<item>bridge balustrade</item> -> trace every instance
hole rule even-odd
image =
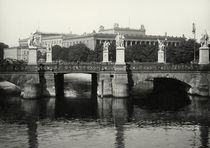
[[[190,64],[164,64],[148,63],[129,63],[130,65],[130,70],[133,71],[210,71],[210,65],[206,65]]]
[[[114,68],[115,64],[113,63],[101,63],[97,62],[87,63],[80,63],[76,62],[74,63],[57,63],[47,64],[31,65],[21,64],[23,65],[17,64],[8,64],[0,65],[0,72],[38,72],[39,70],[50,71],[57,73],[68,72],[92,72],[96,73],[102,71],[112,71],[116,70]],[[143,71],[149,71],[153,72],[158,71],[210,71],[210,64],[206,65],[190,64],[169,64],[149,63],[127,63],[127,69],[128,69],[134,72]]]

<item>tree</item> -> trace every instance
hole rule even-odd
[[[66,60],[69,61],[75,61],[73,62],[80,61],[85,62],[87,61],[90,49],[85,46],[87,45],[83,44],[78,44],[73,46],[72,46],[67,49],[69,51],[65,51],[69,54],[66,55],[68,55]]]
[[[61,58],[62,52],[62,47],[58,45],[56,45],[52,47],[52,60],[55,61],[63,59]]]
[[[129,46],[127,47],[125,51],[125,58],[126,62],[135,62],[133,61],[140,62],[153,62],[157,61],[157,45],[153,45],[139,44],[135,44],[137,45]]]
[[[195,49],[196,59],[198,59],[199,51],[200,44],[196,43],[195,40],[190,39],[186,41],[185,40],[181,42],[179,46],[175,47],[174,46],[170,46],[166,47],[167,49],[167,62],[174,63],[189,63],[194,60],[194,42],[195,44]]]
[[[52,49],[52,58],[54,61],[61,60],[68,62],[75,62],[80,61],[84,62],[88,61],[89,58],[88,57],[90,53],[90,50],[91,49],[87,48],[85,44],[76,44],[78,45],[71,46],[67,48],[58,46],[58,45],[53,46]]]
[[[90,54],[93,54],[91,55],[92,59],[89,58],[90,62],[91,61],[101,62],[103,59],[103,45],[101,44],[97,44],[94,51]]]
[[[116,46],[115,42],[111,42],[109,48],[109,61],[114,62],[116,61]]]
[[[1,42],[0,43],[0,60],[3,60],[4,56],[4,48],[9,48],[9,46]]]

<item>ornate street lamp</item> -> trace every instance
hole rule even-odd
[[[194,35],[194,56],[193,63],[195,63],[196,58],[195,53],[195,49],[196,35],[196,31],[195,24],[194,22],[192,28],[192,32]]]
[[[167,32],[165,32],[165,60],[164,60],[166,64],[166,52],[167,40]]]

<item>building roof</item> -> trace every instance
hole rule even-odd
[[[183,37],[179,37],[167,36],[163,36],[157,35],[159,36],[155,35],[125,35],[125,38],[128,39],[140,39],[155,40],[159,39],[162,40],[166,40],[164,39],[171,40],[175,40],[179,41],[185,39]]]
[[[92,37],[97,38],[112,39],[114,40],[116,36],[116,34],[104,33],[94,33],[85,35],[71,36],[73,37],[64,38],[64,40],[69,40],[74,39],[85,38]],[[149,35],[124,35],[125,37],[125,41],[127,38],[127,40],[131,39],[130,40],[134,39],[135,41],[135,39],[138,40],[140,39],[145,40],[143,39],[148,40],[155,40],[159,39],[161,40],[165,40],[165,36]],[[170,40],[179,41],[184,39],[186,38],[180,37],[175,37],[167,36],[167,40],[168,40],[172,41]]]
[[[19,42],[26,42],[30,39],[29,38],[25,38],[23,39],[19,39]]]
[[[143,32],[146,30],[144,29],[138,29],[126,27],[127,28],[118,27],[114,27],[116,28],[111,28],[107,29],[99,30],[99,33],[104,31],[108,31],[112,30],[117,31],[137,31],[140,32],[138,31]]]
[[[33,34],[37,34],[43,36],[41,37],[52,36],[57,36],[64,35],[64,33],[50,33],[37,31]]]

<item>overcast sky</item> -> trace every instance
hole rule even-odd
[[[205,28],[210,35],[210,0],[0,0],[0,42],[3,42],[11,46],[18,45],[18,39],[27,37],[37,29],[43,32],[69,33],[71,31],[76,34],[81,34],[84,32],[90,33],[94,30],[98,31],[99,26],[102,25],[106,28],[112,28],[114,23],[117,22],[122,27],[140,28],[141,23],[145,25],[147,35],[164,35],[165,31],[170,36],[182,36],[183,33],[187,37],[193,37],[192,32],[192,23],[195,22],[198,39],[205,30]]]

